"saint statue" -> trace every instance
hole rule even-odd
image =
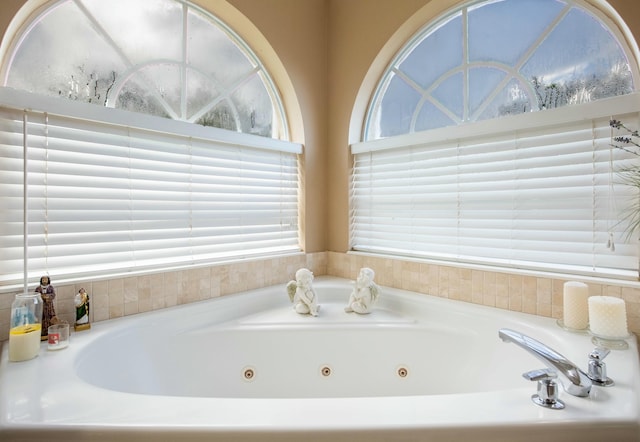
[[[78,331],[83,330],[89,329],[91,327],[89,318],[90,308],[90,301],[89,296],[86,292],[84,288],[80,288],[79,292],[75,295],[74,302],[76,310],[76,320],[74,326],[74,330]]]
[[[43,303],[43,309],[41,335],[41,340],[44,341],[48,340],[48,329],[50,325],[57,324],[59,321],[55,313],[54,300],[56,296],[55,289],[51,284],[49,276],[42,276],[40,279],[40,285],[34,290],[41,295]]]

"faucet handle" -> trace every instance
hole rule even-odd
[[[595,347],[591,352],[589,355],[589,360],[593,360],[600,361],[604,360],[611,350],[605,347]]]
[[[610,349],[602,347],[595,347],[589,355],[588,369],[587,374],[589,378],[593,381],[593,383],[599,386],[608,387],[614,385],[614,382],[611,378],[607,377],[606,370],[606,365],[603,361],[610,352]]]
[[[557,373],[553,370],[546,368],[534,370],[522,374],[524,378],[531,381],[537,381],[537,394],[532,395],[531,398],[534,403],[545,408],[558,409],[566,408],[564,402],[558,399],[558,384],[554,381],[557,377]]]
[[[557,378],[557,373],[553,370],[546,368],[538,369],[523,373],[524,378],[530,381],[538,381],[549,380]]]

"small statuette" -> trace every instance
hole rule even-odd
[[[292,280],[287,283],[287,291],[290,299],[293,304],[294,309],[298,314],[317,316],[320,307],[317,302],[318,300],[315,292],[312,286],[312,282],[314,277],[312,272],[305,268],[300,268],[295,275],[297,280]]]
[[[40,285],[34,290],[39,293],[43,303],[41,330],[41,341],[48,341],[48,330],[49,326],[57,324],[59,321],[55,313],[54,300],[56,296],[55,289],[51,284],[49,276],[42,276],[40,279]]]
[[[86,292],[84,288],[80,288],[79,292],[75,296],[74,301],[76,312],[76,319],[74,325],[74,330],[78,331],[90,329],[91,326],[89,318],[90,308],[90,301],[89,296]]]
[[[354,312],[360,314],[369,314],[378,298],[380,291],[378,286],[374,281],[375,273],[372,269],[364,267],[360,271],[353,290],[350,295],[348,306],[344,308],[346,313]]]

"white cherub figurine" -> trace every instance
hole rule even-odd
[[[301,268],[296,273],[296,280],[292,280],[287,283],[287,291],[294,308],[297,313],[302,314],[309,314],[313,316],[317,316],[320,307],[317,303],[317,297],[312,287],[313,273],[309,270],[305,268]]]
[[[348,306],[344,308],[347,313],[354,312],[360,314],[368,314],[378,298],[380,290],[376,283],[373,281],[375,273],[372,269],[364,267],[360,270],[355,286],[350,296]]]

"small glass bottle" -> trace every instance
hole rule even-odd
[[[38,293],[25,293],[16,295],[11,307],[11,320],[9,338],[9,360],[15,362],[28,360],[37,356],[40,348],[41,326],[43,307],[43,303]]]

